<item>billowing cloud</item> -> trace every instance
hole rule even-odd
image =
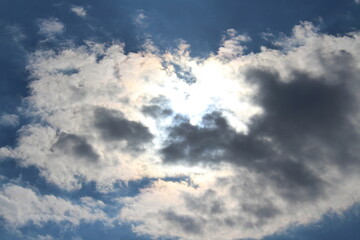
[[[160,152],[165,164],[184,164],[209,167],[213,169],[231,166],[226,174],[205,174],[201,177],[192,174],[189,182],[159,182],[146,189],[137,197],[124,199],[127,206],[122,209],[121,216],[125,220],[136,223],[134,231],[155,236],[175,236],[181,239],[221,239],[260,238],[280,230],[291,224],[305,224],[318,220],[321,215],[331,210],[339,211],[347,208],[359,199],[359,192],[355,190],[360,161],[356,145],[359,145],[358,108],[359,70],[357,52],[359,53],[358,34],[341,37],[335,37],[318,33],[316,28],[307,22],[294,28],[292,37],[283,39],[275,44],[283,47],[282,51],[263,48],[261,53],[232,58],[228,64],[238,65],[238,77],[256,86],[257,93],[252,99],[254,105],[261,106],[262,111],[251,118],[246,131],[237,131],[221,111],[216,110],[203,115],[199,124],[192,124],[189,117],[178,115],[167,129],[168,135]],[[152,199],[164,199],[158,208],[154,206]]]
[[[252,238],[259,239],[265,236],[286,228],[290,225],[305,224],[318,220],[321,215],[329,211],[335,211],[339,213],[355,202],[359,197],[359,193],[353,195],[356,190],[356,182],[355,177],[340,181],[341,175],[331,176],[341,182],[331,182],[331,187],[327,188],[327,194],[320,199],[309,201],[290,201],[279,194],[282,189],[276,189],[262,174],[242,168],[224,167],[223,170],[204,175],[193,175],[190,182],[181,182],[159,181],[147,188],[142,190],[138,196],[125,198],[122,199],[125,206],[121,211],[120,218],[133,224],[133,231],[142,234],[157,237],[176,237],[180,239],[245,239]],[[350,199],[351,194],[356,199]]]
[[[83,204],[79,205],[52,195],[44,195],[42,196],[38,194],[31,189],[12,184],[8,184],[3,186],[0,192],[0,216],[12,227],[24,226],[28,223],[32,223],[36,225],[41,225],[48,222],[53,222],[57,223],[64,222],[70,223],[74,225],[78,225],[82,222],[88,222],[101,221],[110,223],[107,218],[106,214],[102,210],[103,202],[98,202],[88,197],[83,199]]]
[[[305,224],[317,220],[328,211],[341,211],[356,202],[360,194],[357,188],[359,164],[359,125],[359,94],[360,34],[356,32],[341,36],[324,35],[310,23],[304,22],[294,28],[291,36],[281,38],[274,43],[277,49],[262,48],[259,53],[245,54],[243,43],[251,40],[231,29],[227,31],[218,51],[205,58],[191,57],[187,43],[181,42],[176,49],[160,51],[148,41],[142,52],[125,53],[123,44],[115,43],[108,46],[89,42],[82,46],[53,51],[39,49],[29,57],[28,69],[33,79],[29,86],[31,94],[26,100],[29,106],[25,113],[35,121],[20,129],[17,147],[0,149],[0,156],[15,158],[21,166],[35,166],[46,179],[64,189],[73,190],[81,187],[81,183],[95,181],[99,190],[109,191],[115,182],[152,178],[159,179],[135,196],[119,199],[123,206],[118,220],[133,223],[135,232],[156,237],[178,237],[182,239],[220,239],[259,238],[283,229],[292,224]],[[171,181],[164,177],[187,179],[186,181]]]
[[[217,56],[225,60],[230,60],[240,56],[243,55],[244,51],[247,48],[241,43],[245,42],[250,41],[250,37],[243,35],[238,35],[235,29],[228,29],[225,36],[223,37],[222,41],[222,45],[219,49],[217,54],[219,55]]]

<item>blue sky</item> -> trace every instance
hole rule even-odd
[[[360,154],[358,146],[360,139],[359,113],[360,53],[360,2],[352,0],[292,0],[198,0],[44,1],[2,0],[0,7],[0,239],[113,239],[144,240],[149,239],[212,240],[259,239],[270,240],[357,239],[360,234],[359,182]]]

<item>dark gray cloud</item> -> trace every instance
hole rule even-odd
[[[146,115],[150,116],[154,118],[166,117],[171,115],[173,112],[171,109],[167,108],[164,109],[163,107],[156,105],[147,105],[142,107],[142,112]]]
[[[243,166],[267,176],[279,189],[284,196],[294,200],[299,199],[303,200],[309,197],[313,198],[320,195],[322,182],[303,162],[298,162],[296,158],[292,159],[288,156],[277,153],[276,146],[257,136],[237,134],[218,113],[215,113],[204,117],[215,122],[215,127],[203,128],[191,125],[188,121],[177,126],[172,129],[171,143],[162,150],[165,162],[184,161],[193,164],[201,162],[211,164],[217,163],[221,161],[226,161],[234,164]]]
[[[196,197],[192,195],[185,195],[184,197],[186,205],[186,207],[190,210],[194,212],[198,212],[202,214],[211,215],[215,215],[220,214],[224,212],[225,208],[223,201],[221,201],[216,194],[216,192],[212,190],[209,190],[205,192],[205,193],[198,197]]]
[[[197,235],[202,233],[202,224],[199,224],[195,219],[190,216],[177,214],[177,213],[171,210],[167,211],[165,211],[162,213],[166,220],[176,226],[179,226],[184,232]]]
[[[144,115],[150,116],[154,118],[158,118],[167,117],[173,114],[173,112],[168,105],[169,105],[169,101],[166,98],[166,97],[160,95],[160,96],[153,98],[148,105],[143,106],[141,110]]]
[[[205,163],[211,165],[224,161],[247,168],[264,176],[277,187],[279,193],[289,200],[296,201],[312,200],[322,196],[325,182],[311,170],[310,164],[336,164],[342,170],[359,162],[357,155],[356,147],[359,143],[359,138],[350,119],[351,115],[356,109],[356,102],[351,92],[350,88],[353,75],[345,71],[336,70],[338,81],[329,83],[325,77],[316,79],[305,73],[294,71],[290,79],[280,79],[278,72],[262,69],[250,69],[247,74],[247,80],[259,86],[260,92],[255,100],[264,110],[264,114],[253,119],[252,120],[248,134],[238,133],[230,126],[225,118],[218,111],[205,115],[202,120],[202,126],[194,126],[185,117],[177,116],[172,127],[168,128],[169,134],[164,147],[161,151],[165,163],[181,162],[191,164]]]
[[[265,116],[255,120],[252,129],[252,134],[258,135],[263,134],[270,137],[283,150],[283,155],[294,156],[304,161],[308,159],[323,159],[320,155],[320,148],[326,148],[334,154],[331,160],[343,166],[348,163],[352,163],[357,160],[355,156],[351,156],[351,147],[359,142],[359,137],[354,129],[356,128],[350,120],[351,115],[357,111],[356,100],[352,94],[351,83],[354,79],[347,77],[348,73],[338,77],[339,81],[336,83],[327,83],[325,79],[314,79],[304,73],[294,72],[290,83],[285,83],[278,81],[279,77],[276,73],[272,73],[265,71],[254,70],[249,73],[249,78],[259,83],[261,89],[258,101],[265,109]]]
[[[95,122],[95,126],[100,133],[104,140],[109,141],[118,141],[125,140],[129,149],[135,150],[139,150],[142,145],[151,141],[153,137],[148,128],[140,123],[132,121],[126,120],[121,112],[104,108],[99,108],[94,111]]]
[[[99,158],[99,156],[93,148],[86,140],[85,138],[78,136],[74,134],[61,133],[57,141],[53,146],[53,149],[57,149],[67,154],[73,155],[79,158],[84,159],[90,162],[97,162]]]
[[[248,217],[245,218],[241,216],[231,216],[234,212],[229,211],[229,206],[225,203],[223,197],[225,196],[220,196],[217,191],[210,189],[199,195],[187,194],[184,195],[185,204],[186,208],[196,216],[201,216],[207,219],[211,219],[219,225],[234,227],[235,225],[239,226],[243,226],[247,228],[254,228],[261,227],[268,223],[268,222],[282,214],[282,212],[271,200],[261,196],[249,187],[245,192],[253,194],[253,199],[247,196],[248,200],[241,201],[238,196],[233,196],[234,200],[237,201],[238,206],[238,210]],[[196,229],[204,229],[207,221],[201,221],[201,217],[189,221],[195,222]],[[185,219],[184,218],[177,218],[181,223],[180,219]],[[171,212],[172,215],[177,215],[173,212]],[[242,196],[242,200],[246,197]],[[226,187],[226,183],[225,185],[222,187]]]
[[[249,204],[251,203],[246,204],[243,204],[242,207],[243,211],[249,212],[256,216],[260,221],[258,222],[262,223],[264,220],[273,218],[277,215],[280,214],[280,210],[274,206],[271,202],[272,201],[267,201],[268,202],[260,204],[258,203]]]

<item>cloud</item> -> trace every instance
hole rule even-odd
[[[18,115],[12,114],[2,114],[0,117],[0,125],[11,127],[15,127],[15,126],[19,125],[19,119]]]
[[[80,6],[72,6],[70,10],[78,16],[81,17],[85,17],[87,14],[87,12],[84,7]]]
[[[158,180],[135,196],[119,199],[124,206],[118,219],[133,224],[136,233],[160,237],[178,237],[182,239],[219,239],[260,238],[295,224],[306,224],[317,220],[328,211],[341,211],[358,201],[359,139],[359,90],[360,35],[356,32],[341,36],[322,34],[312,23],[304,22],[294,27],[292,35],[274,41],[277,49],[262,48],[258,53],[245,54],[243,43],[250,40],[230,29],[224,37],[218,52],[203,58],[191,57],[189,45],[181,41],[176,49],[161,51],[148,42],[143,51],[125,53],[123,44],[117,42],[107,45],[88,42],[82,46],[69,46],[56,51],[40,49],[29,56],[28,70],[33,80],[28,84],[32,94],[25,100],[29,107],[23,113],[34,120],[19,130],[18,144],[14,148],[6,147],[0,148],[0,156],[15,158],[21,167],[35,166],[46,180],[66,190],[79,189],[84,182],[96,182],[99,191],[110,191],[115,182],[137,180],[145,178],[160,179],[187,179],[187,181]]]
[[[281,81],[279,75],[265,70],[248,70],[246,76],[249,81],[260,83],[258,102],[263,108],[264,114],[254,118],[247,133],[237,133],[220,113],[214,112],[203,117],[202,126],[194,126],[185,118],[179,118],[174,125],[168,128],[169,134],[166,146],[161,150],[165,162],[187,162],[191,164],[201,163],[210,164],[221,162],[228,162],[245,167],[268,176],[270,181],[274,181],[287,197],[297,200],[303,200],[308,197],[315,198],[321,194],[323,181],[311,169],[315,168],[314,164],[333,164],[340,168],[349,165],[359,167],[359,163],[357,157],[359,153],[354,151],[359,143],[359,136],[353,132],[358,126],[348,119],[354,113],[358,111],[353,93],[341,83],[328,84],[320,79],[313,79],[306,74],[293,72],[291,80]],[[350,79],[342,75],[342,79],[354,80],[350,73]],[[332,155],[322,155],[331,151]],[[343,57],[334,55],[329,57]],[[347,60],[343,60],[344,65]],[[344,66],[349,70],[349,66]]]
[[[341,182],[333,183],[326,197],[310,201],[289,201],[273,189],[272,185],[259,173],[242,168],[224,167],[222,171],[215,172],[205,175],[193,175],[190,182],[159,181],[141,191],[139,195],[122,199],[125,206],[121,211],[120,218],[133,224],[133,231],[145,235],[150,235],[155,237],[174,237],[193,240],[202,239],[258,239],[282,230],[289,226],[307,224],[318,220],[321,215],[329,211],[334,211],[340,214],[346,208],[359,199],[359,193],[353,195],[355,199],[350,200],[349,196],[356,192],[356,179],[341,180]],[[157,204],[160,198],[162,204]],[[333,178],[340,179],[340,175]]]
[[[99,156],[94,150],[92,146],[83,138],[73,134],[60,133],[58,140],[54,143],[53,148],[71,156],[72,155],[74,155],[81,159],[81,158],[85,160],[86,161],[94,162],[98,161],[99,157]]]
[[[80,205],[74,204],[69,201],[50,195],[39,195],[31,189],[12,184],[5,184],[0,192],[0,215],[6,222],[9,226],[16,227],[24,226],[29,223],[32,223],[36,225],[41,225],[48,222],[53,222],[57,223],[66,222],[74,225],[78,225],[82,222],[92,222],[100,220],[106,223],[108,219],[106,215],[102,210],[100,205],[90,206],[86,204]]]
[[[147,20],[148,20],[148,18],[145,14],[143,10],[138,10],[136,14],[133,18],[133,22],[134,22],[136,26],[143,28],[146,28],[148,25],[149,24]]]
[[[52,37],[56,35],[60,34],[64,32],[65,28],[64,24],[58,19],[56,18],[50,18],[46,19],[39,19],[38,22],[39,29],[39,33],[48,37]]]
[[[95,127],[100,131],[102,136],[105,141],[116,141],[127,140],[127,147],[130,148],[138,149],[138,146],[151,141],[153,137],[148,128],[140,123],[126,120],[121,112],[116,111],[112,111],[104,108],[100,108],[95,110]]]
[[[153,97],[149,96],[148,91],[144,86],[154,84],[147,82],[148,78],[161,80],[168,75],[161,70],[161,59],[152,55],[132,54],[128,56],[123,53],[123,45],[115,44],[108,49],[101,45],[89,43],[89,46],[65,50],[59,54],[49,51],[39,51],[30,56],[30,63],[28,69],[36,80],[31,83],[32,94],[27,100],[31,108],[26,114],[43,119],[47,124],[36,123],[23,126],[19,133],[18,145],[15,149],[1,148],[2,157],[10,157],[18,159],[21,166],[35,166],[41,169],[41,173],[46,179],[62,188],[70,190],[80,188],[83,181],[95,181],[99,189],[105,190],[110,189],[113,183],[119,180],[126,181],[140,179],[147,176],[164,176],[163,172],[153,165],[161,160],[148,154],[153,150],[143,149],[147,144],[151,145],[153,138],[152,129],[155,121],[146,118],[140,109],[159,93],[153,92]],[[133,81],[133,79],[142,79],[142,83]],[[141,99],[145,96],[150,99]]]
[[[218,51],[218,57],[225,60],[230,60],[240,56],[244,54],[244,50],[247,48],[241,44],[244,42],[247,42],[251,40],[248,36],[244,35],[238,35],[235,29],[228,29],[225,36],[223,37],[221,46]]]
[[[54,238],[52,236],[48,235],[40,235],[36,236],[36,239],[43,240],[53,240]]]
[[[134,231],[155,236],[175,236],[181,239],[220,239],[259,238],[271,234],[291,224],[305,224],[315,221],[328,211],[345,209],[359,200],[359,192],[355,190],[359,160],[359,153],[356,147],[359,143],[358,108],[359,71],[357,54],[360,46],[356,43],[359,36],[356,32],[349,36],[337,37],[321,34],[311,23],[303,23],[294,28],[292,37],[285,38],[276,43],[282,50],[263,49],[261,53],[242,56],[230,57],[228,64],[238,65],[238,79],[243,78],[255,87],[257,94],[251,99],[254,105],[261,107],[262,111],[258,114],[252,116],[247,126],[247,131],[237,131],[222,111],[217,110],[204,114],[198,124],[192,124],[189,117],[178,114],[167,130],[168,135],[160,152],[165,164],[205,166],[215,169],[230,165],[231,171],[223,176],[216,174],[214,178],[204,173],[202,181],[196,181],[197,176],[191,175],[189,183],[161,182],[153,185],[134,198],[125,200],[128,205],[121,211],[121,218],[136,223]],[[165,203],[147,210],[146,206],[150,208],[151,200],[156,198],[167,199]],[[166,193],[173,197],[166,198]],[[142,210],[138,212],[133,208]]]

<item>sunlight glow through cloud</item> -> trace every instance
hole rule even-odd
[[[252,40],[232,29],[226,31],[217,50],[204,57],[190,56],[191,46],[182,40],[175,48],[159,49],[147,37],[141,51],[127,51],[124,43],[113,41],[110,45],[87,41],[78,45],[73,42],[62,45],[60,49],[39,48],[28,55],[27,69],[30,76],[29,92],[19,112],[31,120],[19,128],[17,145],[0,147],[0,159],[15,159],[22,168],[34,167],[47,183],[65,192],[73,193],[94,182],[94,191],[107,197],[107,202],[84,196],[77,203],[48,194],[41,194],[26,186],[17,186],[15,182],[0,188],[0,201],[7,205],[0,208],[0,216],[9,224],[24,226],[29,223],[68,222],[76,226],[83,222],[102,222],[111,227],[117,224],[130,224],[134,233],[157,238],[176,238],[180,240],[231,240],[243,238],[261,238],[295,225],[312,223],[330,211],[341,212],[360,200],[358,185],[360,127],[358,120],[360,115],[358,90],[360,86],[360,32],[339,36],[324,34],[310,22],[302,22],[293,28],[292,35],[283,36],[272,43],[276,48],[261,47],[258,53],[246,53],[246,44]],[[55,36],[64,33],[65,26],[57,17],[39,20],[40,33],[56,41]],[[129,186],[132,182],[147,182],[130,194],[113,194],[119,185]],[[17,114],[1,115],[0,125],[16,127],[21,123]],[[72,6],[71,11],[81,17],[91,17],[85,8]],[[147,16],[140,10],[136,24],[145,28]],[[26,217],[13,216],[6,206],[18,213],[28,213]],[[30,201],[23,200],[20,195],[26,195]]]

